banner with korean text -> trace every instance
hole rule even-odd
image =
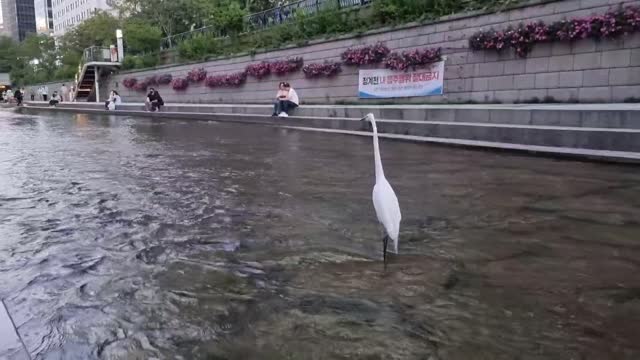
[[[404,72],[385,69],[372,69],[359,71],[359,97],[364,99],[385,98],[408,97],[414,97],[436,95],[443,95],[443,89],[444,61],[440,61],[432,64],[429,66],[412,71]]]

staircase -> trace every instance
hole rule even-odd
[[[79,77],[80,81],[78,83],[75,96],[75,102],[86,102],[90,101],[91,93],[95,94],[95,82],[98,70],[97,66],[86,66],[83,70]],[[95,95],[93,100],[95,102]]]
[[[100,97],[99,88],[95,87],[100,83],[101,74],[120,68],[121,64],[117,59],[112,58],[110,52],[110,48],[96,47],[85,48],[83,57],[79,66],[79,70],[76,76],[76,89],[74,95],[75,102],[96,102],[100,101]],[[106,98],[106,93],[102,95]]]

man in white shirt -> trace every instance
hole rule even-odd
[[[299,106],[299,98],[296,92],[287,81],[281,84],[283,89],[286,94],[286,97],[278,96],[276,103],[274,107],[274,115],[278,114],[277,115],[281,117],[289,117],[289,112]],[[278,94],[279,94],[283,91],[279,91]]]
[[[69,90],[65,84],[62,84],[61,88],[60,89],[60,94],[61,102],[64,102],[69,101]]]
[[[42,93],[43,101],[47,101],[48,99],[49,90],[47,85],[45,85],[42,87],[43,91]]]

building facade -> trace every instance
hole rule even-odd
[[[53,24],[53,32],[55,36],[60,36],[64,34],[80,23],[92,17],[99,10],[103,10],[108,11],[112,9],[110,5],[111,0],[52,0]]]
[[[36,27],[39,34],[53,35],[53,26],[54,28],[53,19],[53,0],[34,0],[35,9]]]
[[[34,0],[2,0],[2,14],[4,30],[6,34],[16,40],[20,41],[24,40],[29,33],[36,33],[35,12]]]

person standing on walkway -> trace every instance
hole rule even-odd
[[[43,101],[47,101],[48,100],[48,96],[49,90],[47,85],[44,85],[42,88],[42,93]]]
[[[60,92],[61,102],[71,101],[69,99],[69,90],[66,85],[66,84],[63,83],[60,89]]]
[[[14,95],[15,98],[17,103],[17,106],[22,106],[23,101],[24,97],[24,88],[20,89],[17,89]]]
[[[34,101],[35,99],[36,94],[33,88],[31,86],[29,92],[30,93],[30,97],[31,101]]]

